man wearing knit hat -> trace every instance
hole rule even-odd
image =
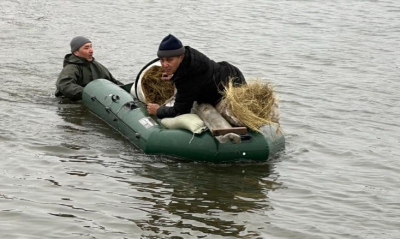
[[[80,100],[82,99],[82,92],[84,87],[90,82],[96,79],[107,79],[119,85],[123,84],[116,80],[108,70],[108,69],[98,62],[93,57],[93,48],[92,43],[88,38],[81,36],[77,36],[70,41],[71,53],[65,55],[64,59],[63,68],[56,82],[56,91],[55,93],[56,97],[63,97],[68,98],[73,101]]]
[[[232,80],[234,86],[238,86],[246,83],[243,75],[239,69],[227,62],[216,62],[210,59],[202,53],[195,49],[188,46],[183,46],[180,40],[169,33],[161,42],[157,54],[163,70],[163,75],[161,79],[170,80],[174,83],[177,90],[174,105],[170,107],[151,103],[147,104],[147,109],[150,115],[155,115],[160,118],[174,117],[181,114],[189,113],[195,101],[199,103],[208,103],[214,106],[222,99],[222,93],[225,89],[224,86],[228,84],[229,80]]]

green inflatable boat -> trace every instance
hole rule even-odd
[[[139,148],[146,154],[167,156],[195,161],[212,162],[214,163],[246,161],[265,161],[285,147],[285,139],[282,133],[273,126],[266,125],[261,128],[261,132],[257,132],[248,130],[246,134],[240,136],[240,142],[220,142],[209,130],[200,134],[195,134],[188,130],[184,129],[169,129],[164,127],[157,118],[148,114],[145,104],[139,98],[137,94],[138,75],[135,83],[119,86],[105,79],[98,79],[91,82],[84,88],[83,95],[83,103],[92,112],[132,142],[135,146]]]

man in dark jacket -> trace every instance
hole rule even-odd
[[[65,97],[74,101],[82,99],[82,92],[84,87],[90,82],[96,79],[102,78],[103,79],[107,79],[119,85],[123,84],[116,80],[108,70],[108,69],[98,62],[93,57],[93,48],[90,40],[81,36],[77,36],[72,39],[70,43],[72,53],[67,54],[64,58],[63,69],[59,75],[56,84],[56,88],[55,97]]]
[[[236,67],[226,62],[216,62],[210,59],[199,51],[188,46],[183,46],[180,40],[170,34],[162,40],[157,53],[164,73],[162,79],[173,81],[177,90],[174,105],[170,107],[151,103],[147,104],[147,109],[150,115],[156,115],[159,119],[170,117],[174,117],[182,114],[189,113],[195,101],[199,103],[208,103],[214,106],[222,99],[222,94],[224,87],[228,84],[229,80],[233,80],[233,85],[239,85],[246,84],[244,77],[240,70]]]

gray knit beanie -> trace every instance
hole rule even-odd
[[[77,50],[83,45],[88,42],[92,42],[90,40],[82,36],[77,36],[73,38],[70,43],[71,49],[71,51],[72,53]]]

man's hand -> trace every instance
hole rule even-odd
[[[151,115],[156,115],[157,113],[157,111],[160,106],[157,104],[152,103],[148,103],[147,106],[148,113]]]

